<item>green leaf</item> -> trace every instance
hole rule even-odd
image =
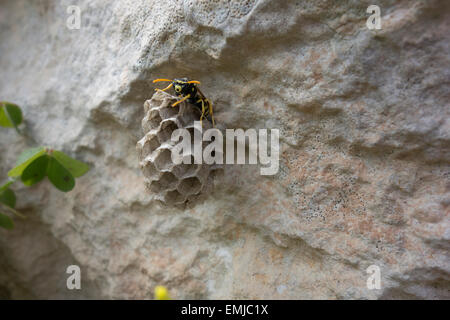
[[[17,105],[7,102],[0,102],[0,126],[7,127],[16,127],[21,124],[23,119],[21,110]]]
[[[0,227],[2,227],[8,230],[10,230],[14,228],[14,224],[11,218],[8,216],[4,214],[0,213]]]
[[[16,167],[12,169],[8,172],[8,176],[12,177],[16,177],[21,176],[26,167],[36,159],[41,156],[45,154],[45,150],[44,147],[36,147],[38,148],[33,148],[25,150],[19,157],[16,163]]]
[[[43,155],[32,161],[27,167],[26,167],[21,176],[21,179],[24,184],[28,186],[31,186],[42,180],[45,176],[47,172],[47,167],[49,159],[49,156]]]
[[[72,158],[60,151],[53,151],[52,155],[57,161],[71,173],[73,177],[77,178],[83,175],[89,170],[89,166],[86,164],[82,162]]]
[[[30,148],[25,150],[21,153],[16,161],[16,165],[18,165],[26,161],[36,154],[40,152],[41,150],[45,150],[45,147],[33,147],[35,148]]]
[[[0,186],[0,193],[1,193],[9,188],[10,185],[14,183],[14,181],[13,180],[9,180],[9,181],[4,184],[5,185]]]
[[[14,208],[16,203],[16,197],[14,192],[10,189],[6,189],[6,190],[0,193],[0,202],[11,208]]]
[[[50,156],[47,171],[47,175],[52,184],[58,189],[63,192],[67,192],[73,189],[75,185],[75,180],[71,173],[65,168],[54,158]]]

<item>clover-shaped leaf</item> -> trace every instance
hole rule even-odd
[[[73,189],[75,185],[75,181],[74,178],[70,172],[54,158],[51,157],[49,160],[47,172],[48,177],[52,184],[58,189],[64,192],[67,192]]]
[[[49,161],[49,157],[45,154],[33,160],[26,168],[25,168],[21,176],[21,179],[24,184],[28,186],[31,186],[40,181],[45,177],[47,170],[47,166]]]
[[[13,169],[8,172],[8,176],[13,177],[17,177],[21,176],[24,170],[35,160],[43,155],[45,155],[45,148],[43,147],[36,147],[38,148],[33,148],[25,150],[18,158],[16,165]]]
[[[14,228],[14,224],[11,218],[8,216],[4,214],[0,213],[0,227],[2,227],[8,230],[10,230]]]
[[[72,158],[60,151],[59,151],[54,150],[52,154],[55,159],[71,173],[73,177],[77,178],[82,176],[83,175],[89,170],[89,166],[86,164],[82,162]]]
[[[28,186],[31,186],[42,180],[46,175],[52,184],[61,191],[67,192],[73,189],[75,185],[75,178],[83,175],[89,170],[89,166],[82,162],[72,158],[60,151],[53,150],[46,147],[40,147],[27,150],[19,156],[16,167],[11,170],[8,174],[11,177],[20,177],[23,183]]]
[[[0,126],[7,127],[13,127],[17,128],[17,126],[21,124],[23,120],[22,113],[21,109],[16,105],[8,102],[0,102]]]

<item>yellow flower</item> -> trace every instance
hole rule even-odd
[[[156,286],[154,290],[154,295],[156,300],[170,300],[170,296],[168,291],[166,287],[162,286]]]

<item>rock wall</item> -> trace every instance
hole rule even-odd
[[[12,298],[104,298],[149,299],[156,284],[166,285],[175,299],[260,298],[306,299],[449,298],[450,269],[449,258],[450,81],[449,54],[450,4],[446,1],[378,1],[382,16],[382,30],[369,30],[366,26],[368,1],[280,1],[260,0],[108,1],[104,0],[32,1],[7,0],[0,2],[0,99],[16,102],[24,109],[26,138],[13,131],[0,128],[0,173],[3,178],[21,150],[34,144],[54,146],[91,165],[91,172],[77,180],[75,189],[65,195],[43,182],[29,189],[17,184],[18,208],[30,217],[16,222],[15,231],[0,231],[0,296]],[[143,103],[153,95],[155,77],[184,77],[202,81],[202,91],[215,102],[215,121],[225,128],[276,128],[280,130],[280,171],[274,176],[260,176],[258,166],[229,165],[215,180],[215,186],[203,201],[183,209],[162,207],[146,193],[135,147],[142,135],[140,124],[144,114]],[[82,268],[82,291],[65,290],[65,266],[76,263]],[[81,29],[70,30],[66,25],[68,5],[77,5],[81,10]],[[378,265],[381,272],[381,289],[369,290],[366,285],[369,265]]]

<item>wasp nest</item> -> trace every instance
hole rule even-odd
[[[159,91],[154,94],[152,98],[144,103],[145,116],[142,121],[142,126],[145,136],[137,144],[140,166],[145,177],[145,184],[149,191],[153,194],[155,199],[159,200],[169,205],[181,205],[196,199],[212,184],[212,173],[217,167],[205,164],[194,164],[193,149],[188,156],[191,160],[191,164],[174,164],[171,157],[172,149],[178,142],[171,142],[172,132],[178,128],[183,128],[189,130],[191,135],[191,142],[193,142],[194,132],[194,121],[199,121],[201,113],[198,108],[186,102],[181,103],[174,107],[171,106],[178,98],[164,92]],[[211,128],[211,122],[203,119],[203,130]]]

